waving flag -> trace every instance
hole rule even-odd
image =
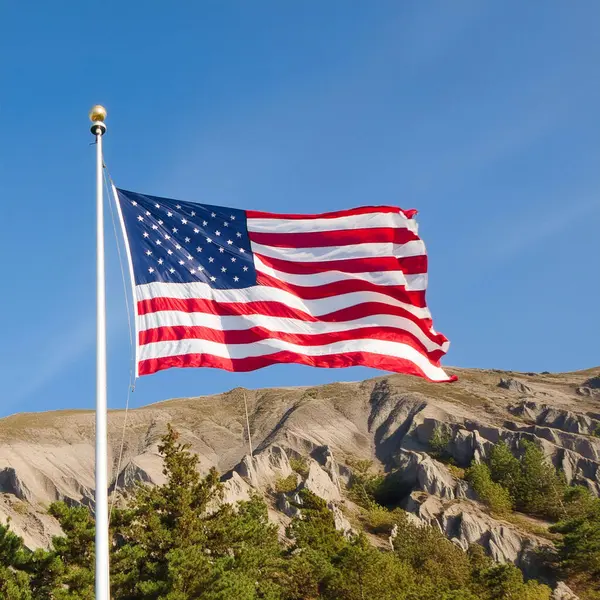
[[[421,376],[433,381],[452,381],[438,363],[450,345],[445,337],[434,330],[425,298],[427,282],[427,256],[413,217],[416,211],[404,211],[395,207],[377,206],[313,215],[263,213],[174,200],[114,189],[128,252],[134,291],[137,339],[136,358],[138,375],[145,375],[173,367],[212,367],[235,371],[250,371],[276,363],[298,363],[319,367],[346,367],[360,365]]]

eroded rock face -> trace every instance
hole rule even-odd
[[[342,499],[339,487],[334,483],[329,475],[315,460],[310,462],[308,475],[306,479],[302,482],[301,487],[307,489],[328,502],[338,502]]]
[[[462,488],[449,472],[446,466],[425,453],[406,450],[400,450],[397,459],[397,463],[402,483],[409,488],[419,490],[446,499],[454,499],[458,497],[465,497],[466,490]]]
[[[222,395],[175,400],[129,411],[126,424],[123,411],[109,413],[109,462],[112,482],[127,488],[137,480],[158,485],[165,480],[156,447],[170,422],[199,457],[202,474],[213,466],[222,474],[227,501],[246,500],[255,489],[268,496],[276,481],[292,474],[288,456],[302,456],[308,459],[309,473],[303,485],[336,504],[350,478],[352,460],[370,460],[382,471],[402,465],[407,495],[419,491],[428,499],[420,501],[417,519],[433,520],[459,540],[471,539],[483,526],[477,513],[466,511],[463,518],[448,512],[447,503],[467,503],[471,495],[465,483],[454,481],[446,467],[429,456],[432,432],[441,427],[450,436],[446,450],[461,467],[485,458],[497,441],[504,440],[518,453],[523,440],[537,441],[556,465],[562,467],[568,480],[587,486],[592,492],[600,493],[600,439],[593,435],[600,420],[600,378],[597,370],[560,374],[501,373],[497,371],[455,370],[460,380],[452,385],[435,385],[414,377],[394,375],[356,383],[337,383],[319,387],[248,390],[235,389]],[[0,420],[0,519],[11,516],[13,529],[22,533],[31,547],[46,545],[56,524],[45,512],[49,502],[62,499],[72,504],[92,504],[94,483],[94,414],[87,411],[59,411],[45,414],[17,415]],[[490,533],[486,548],[497,556],[515,556],[516,546],[502,540],[509,530],[498,530],[498,540]],[[248,458],[244,396],[248,404],[252,436],[258,450],[252,459]],[[124,425],[127,432],[121,473],[115,472]],[[278,512],[283,521],[291,517]]]
[[[579,597],[563,582],[559,582],[556,586],[553,592],[552,596],[552,600],[579,600]]]
[[[542,561],[538,552],[539,548],[550,548],[550,543],[542,538],[525,533],[510,523],[495,519],[482,510],[478,503],[470,500],[461,500],[457,502],[445,502],[434,496],[424,496],[419,493],[413,493],[405,503],[405,509],[417,516],[425,523],[439,527],[448,538],[466,551],[471,544],[481,544],[496,562],[510,562],[522,568],[530,577],[538,575],[543,569]]]
[[[520,381],[516,379],[512,378],[500,378],[498,385],[498,387],[521,394],[528,394],[532,393],[532,388]]]
[[[273,486],[278,479],[287,477],[293,473],[286,452],[280,446],[274,445],[251,457],[247,454],[235,468],[238,474],[250,484],[253,488],[265,490]]]

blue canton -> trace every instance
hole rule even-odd
[[[117,192],[128,240],[136,285],[158,282],[175,283],[204,282],[217,289],[237,289],[256,285],[256,273],[248,235],[245,211],[144,195],[119,189]]]

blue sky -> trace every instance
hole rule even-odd
[[[420,230],[430,253],[430,302],[436,327],[452,340],[446,365],[523,370],[573,370],[598,366],[600,218],[600,35],[600,4],[594,1],[421,2],[332,0],[304,1],[103,2],[101,15],[92,2],[24,3],[0,1],[0,251],[4,285],[0,297],[0,413],[94,406],[95,332],[94,152],[86,112],[97,101],[110,111],[104,153],[116,184],[128,189],[187,200],[280,212],[318,212],[376,203],[419,209]],[[131,401],[134,407],[167,398],[219,392],[237,386],[310,385],[337,380],[355,380],[380,374],[364,368],[329,370],[281,365],[246,374],[193,369],[168,371],[140,380]],[[109,405],[123,407],[127,387],[129,348],[124,297],[111,222],[107,212],[108,276]]]

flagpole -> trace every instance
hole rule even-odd
[[[108,473],[107,464],[107,403],[106,348],[105,274],[104,245],[103,182],[102,137],[106,131],[105,119],[107,113],[103,106],[97,105],[90,110],[89,117],[92,122],[91,131],[96,140],[96,210],[97,232],[97,341],[96,364],[96,440],[95,463],[95,600],[110,600],[109,575]]]

